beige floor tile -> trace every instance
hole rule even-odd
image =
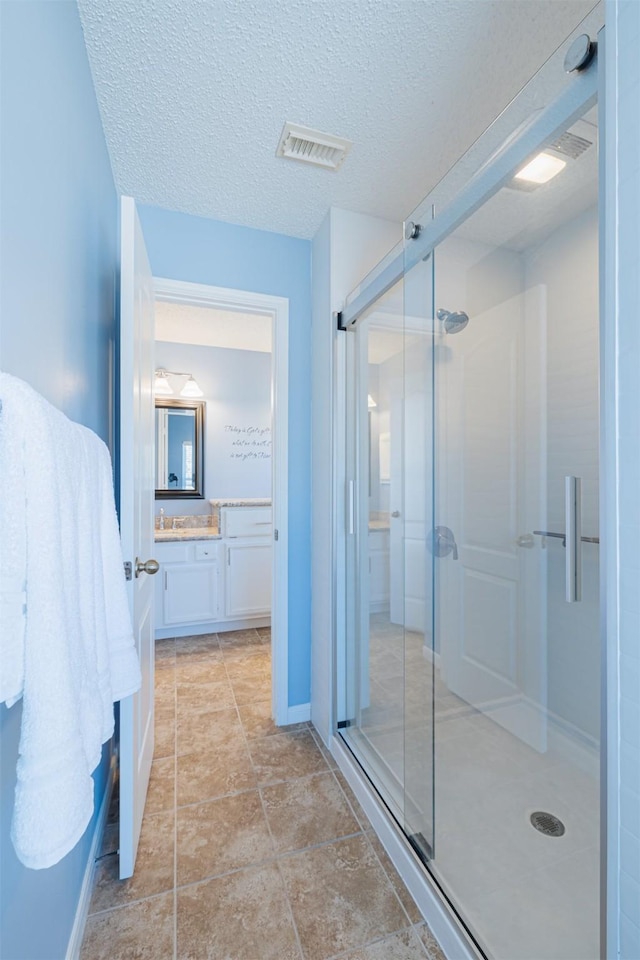
[[[110,857],[97,865],[94,889],[89,913],[105,910],[174,889],[174,812],[144,817],[137,856],[135,873],[132,878],[122,881],[118,879],[118,857]]]
[[[260,867],[247,869],[179,890],[177,902],[177,957],[181,960],[300,960],[301,957],[280,876],[274,863]]]
[[[326,747],[321,737],[312,725],[310,725],[310,731],[318,748],[325,759],[329,767],[333,769],[337,769],[337,764],[334,758],[330,752]]]
[[[406,912],[411,923],[418,923],[422,921],[422,916],[418,908],[393,864],[376,834],[371,830],[367,835],[373,846],[375,852],[381,863],[392,885]]]
[[[239,706],[248,703],[265,700],[271,698],[272,688],[272,682],[270,676],[250,676],[248,677],[230,678],[234,696],[236,702]]]
[[[331,772],[326,772],[263,788],[261,792],[267,817],[277,852],[292,851],[356,833],[360,831],[359,825],[352,813],[340,788]]]
[[[176,713],[176,703],[175,690],[173,690],[170,696],[162,697],[155,697],[154,702],[154,717],[156,721],[167,720],[174,722]]]
[[[113,960],[120,958],[134,960],[172,960],[174,944],[174,897],[173,892],[88,918],[80,956],[81,960]]]
[[[160,695],[164,688],[171,688],[175,681],[175,657],[162,657],[155,660],[154,669],[154,684],[156,696]]]
[[[173,718],[163,719],[156,717],[154,731],[154,759],[166,758],[175,755],[176,745],[176,735],[175,722]]]
[[[231,686],[225,675],[223,679],[200,683],[178,682],[177,687],[176,714],[179,724],[182,717],[190,715],[208,714],[226,708],[235,708],[235,702]]]
[[[188,657],[177,657],[175,671],[176,684],[178,688],[188,686],[221,682],[227,682],[226,670],[222,660],[211,661],[198,659],[194,660]]]
[[[297,733],[276,735],[256,740],[249,741],[249,749],[259,784],[263,785],[291,779],[327,770],[327,765],[308,730]]]
[[[407,918],[369,844],[363,836],[357,836],[280,859],[279,864],[284,878],[305,957],[309,960],[322,960],[402,929],[407,925]]]
[[[151,773],[145,807],[145,816],[172,810],[175,805],[175,757],[170,757],[163,759],[155,760],[152,764]]]
[[[241,630],[222,632],[218,634],[220,645],[224,655],[225,648],[231,646],[237,647],[254,644],[260,644],[262,639],[256,629]]]
[[[175,657],[176,646],[174,637],[169,639],[161,639],[155,641],[155,653],[156,669],[160,661],[173,660]]]
[[[209,757],[218,746],[222,745],[231,739],[236,740],[242,737],[242,727],[235,706],[231,706],[205,713],[179,713],[177,723],[177,753],[181,755],[201,752],[204,757]]]
[[[249,663],[252,661],[261,662],[270,662],[270,650],[263,644],[246,644],[237,646],[229,645],[221,646],[221,652],[223,661],[227,667],[233,663]]]
[[[258,791],[254,790],[213,801],[182,808],[177,812],[177,884],[182,885],[198,881],[273,857],[273,847]]]
[[[410,928],[394,934],[384,939],[360,948],[343,956],[342,960],[415,960],[425,960],[425,952],[414,931]]]
[[[202,659],[208,662],[221,661],[221,656],[220,647],[217,634],[212,634],[200,635],[177,638],[175,642],[175,653],[177,661],[181,661],[186,657],[191,663]]]
[[[413,928],[423,946],[430,960],[447,960],[443,952],[430,929],[426,923],[422,923]]]
[[[262,647],[249,647],[244,649],[242,657],[225,660],[225,667],[230,680],[241,679],[264,679],[271,680],[271,660],[269,652]]]
[[[372,829],[371,824],[368,818],[344,776],[337,767],[334,771],[335,775],[357,818],[360,824],[361,828],[365,831]]]
[[[257,787],[257,780],[248,750],[243,738],[241,736],[215,748],[207,758],[201,752],[194,754],[177,756],[177,802],[179,806],[198,802]]]
[[[253,739],[285,733],[289,734],[310,729],[307,722],[278,727],[272,719],[272,710],[271,699],[238,705],[238,709],[245,735],[249,739]]]

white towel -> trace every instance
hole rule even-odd
[[[15,396],[9,394],[4,401],[4,417],[0,408],[0,524],[2,543],[0,555],[0,628],[2,639],[2,655],[0,659],[0,701],[12,706],[22,694],[24,672],[24,639],[26,619],[26,498],[24,468],[24,436],[28,425],[25,421],[26,412]],[[12,455],[5,455],[4,451],[12,451]]]
[[[22,634],[17,614],[11,619],[8,632],[2,623],[2,655],[7,647],[12,668],[7,688],[13,701],[22,692],[23,708],[12,838],[19,859],[30,868],[45,868],[59,861],[83,835],[93,811],[93,783],[91,775],[100,759],[102,743],[113,733],[113,701],[136,691],[140,684],[140,671],[129,618],[108,451],[96,434],[70,421],[20,380],[0,373],[1,424],[0,461],[11,458],[22,460],[26,565],[2,549],[1,582],[18,582],[24,577],[26,605]],[[16,690],[21,654],[23,658],[22,691]]]

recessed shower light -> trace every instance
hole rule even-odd
[[[542,152],[535,157],[515,175],[514,179],[536,184],[541,185],[548,182],[562,171],[566,165],[567,162],[546,152]]]

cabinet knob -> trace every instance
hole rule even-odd
[[[139,558],[136,558],[135,569],[135,575],[137,579],[143,572],[152,575],[157,573],[159,569],[159,562],[153,559],[150,559],[143,563]]]

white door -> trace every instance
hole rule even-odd
[[[437,523],[451,529],[456,547],[436,560],[441,600],[439,621],[443,679],[450,690],[518,736],[538,749],[545,749],[545,728],[539,708],[546,702],[545,668],[546,647],[541,609],[544,604],[537,551],[529,550],[534,540],[530,533],[539,523],[542,469],[539,427],[542,415],[540,382],[543,311],[517,296],[474,316],[463,331],[446,337],[446,363],[436,367],[440,402],[439,429],[440,475]]]
[[[153,582],[150,575],[142,570],[136,575],[138,562],[144,564],[153,557],[153,517],[155,492],[154,463],[154,298],[153,281],[134,199],[123,196],[121,204],[120,405],[120,514],[123,555],[132,564],[133,576],[128,585],[131,614],[142,674],[142,685],[139,692],[120,703],[120,827],[119,850],[120,879],[133,875],[154,748],[154,661]]]

